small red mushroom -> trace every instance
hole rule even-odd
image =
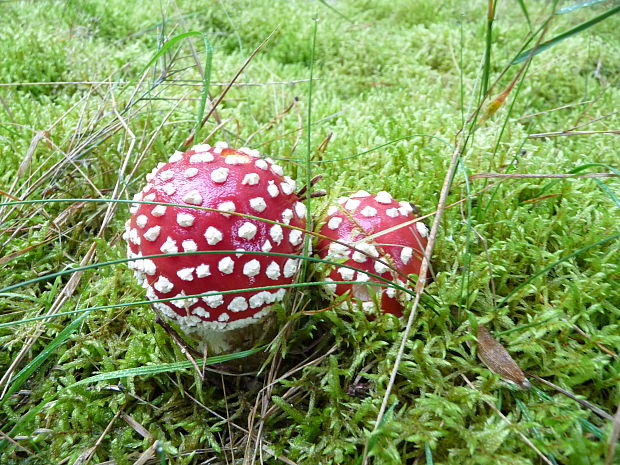
[[[386,266],[386,262],[404,275],[419,274],[424,250],[427,244],[428,228],[420,221],[391,231],[390,229],[415,219],[412,206],[407,202],[396,202],[389,193],[383,191],[373,195],[365,191],[359,191],[349,197],[340,197],[338,206],[331,206],[328,210],[324,225],[320,228],[320,234],[328,238],[319,240],[318,254],[322,258],[355,268],[356,270],[342,266],[331,267],[325,281],[357,281],[357,284],[327,284],[328,291],[340,296],[348,292],[351,298],[360,302],[364,310],[370,313],[375,308],[371,294],[375,294],[383,312],[402,317],[402,302],[410,299],[411,295],[390,287],[369,286],[367,282],[381,282],[367,273],[374,273],[407,288],[402,277]],[[343,246],[334,240],[348,244]]]
[[[246,328],[259,322],[269,313],[273,303],[282,300],[286,292],[285,288],[260,291],[240,291],[227,295],[218,292],[292,283],[299,266],[299,259],[278,256],[243,254],[248,251],[300,254],[305,236],[300,230],[232,214],[237,212],[301,228],[305,227],[306,209],[295,194],[295,181],[284,175],[282,169],[269,158],[260,158],[258,151],[245,148],[235,150],[222,143],[214,145],[198,145],[183,153],[177,152],[165,163],[160,163],[147,177],[147,185],[133,200],[181,204],[181,207],[149,204],[133,204],[124,237],[128,243],[128,257],[133,258],[166,253],[229,250],[240,252],[229,254],[194,254],[136,260],[129,263],[139,281],[146,289],[147,299],[152,300],[212,292],[207,296],[152,303],[154,308],[177,323],[186,334],[193,334],[206,343],[211,353],[234,349],[241,350],[247,348],[247,344],[237,345],[239,338],[247,342]],[[191,207],[208,207],[219,211],[207,211]],[[261,332],[260,325],[250,331]]]

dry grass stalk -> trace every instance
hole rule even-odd
[[[549,178],[558,178],[562,179],[567,178],[609,178],[620,177],[616,174],[612,173],[589,173],[580,175],[578,174],[529,174],[507,173],[480,173],[469,176],[470,180],[485,178],[523,179],[527,179],[532,178],[536,179],[540,178],[544,179]]]

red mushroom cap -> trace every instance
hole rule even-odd
[[[283,176],[282,168],[269,159],[260,158],[257,151],[245,148],[231,149],[223,142],[214,146],[198,145],[183,153],[177,151],[167,163],[161,163],[147,177],[147,185],[133,200],[181,204],[188,207],[142,204],[133,204],[124,236],[128,243],[129,258],[166,253],[225,250],[272,252],[299,254],[303,245],[303,232],[259,220],[232,215],[226,212],[237,212],[304,228],[306,214],[305,205],[298,200],[293,179]],[[149,300],[184,296],[214,291],[213,295],[153,303],[154,307],[178,323],[184,332],[202,335],[241,328],[256,322],[268,313],[272,303],[283,299],[285,288],[272,291],[246,291],[223,295],[216,292],[292,283],[298,268],[298,258],[237,253],[184,255],[137,260],[129,264],[146,290]],[[196,209],[193,205],[221,210],[216,212]]]
[[[383,191],[373,196],[365,191],[360,191],[348,197],[340,197],[338,206],[331,206],[319,233],[330,239],[320,239],[318,246],[319,257],[353,267],[358,271],[344,267],[331,267],[326,281],[357,281],[361,284],[328,284],[328,290],[340,296],[349,291],[351,298],[361,301],[363,308],[368,311],[373,310],[372,293],[377,295],[383,312],[402,316],[402,301],[411,296],[396,289],[366,285],[367,281],[380,282],[375,278],[368,276],[367,271],[376,274],[406,287],[402,278],[378,260],[389,264],[406,275],[419,274],[423,253],[427,243],[428,229],[421,221],[375,236],[380,233],[416,218],[412,213],[413,207],[407,202],[396,202],[389,193]],[[361,253],[343,245],[333,242],[335,240],[346,243],[365,253]]]

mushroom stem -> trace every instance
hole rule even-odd
[[[248,350],[266,343],[270,342],[274,335],[275,325],[276,320],[274,312],[270,312],[254,324],[244,327],[220,331],[203,328],[197,336],[199,336],[199,346],[202,350],[206,345],[209,353],[218,354],[234,351],[234,352]]]

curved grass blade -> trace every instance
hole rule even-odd
[[[82,385],[95,383],[100,381],[104,381],[121,378],[176,372],[193,368],[193,364],[189,361],[183,361],[179,362],[163,363],[154,365],[150,365],[102,373],[83,379],[72,384],[63,389],[63,391]],[[197,365],[209,365],[218,364],[247,357],[257,353],[265,349],[265,345],[256,348],[230,354],[214,356],[206,359],[195,359]]]
[[[594,180],[601,190],[607,194],[611,200],[615,203],[618,208],[620,208],[620,200],[610,188],[604,183],[598,179],[594,179]]]
[[[128,82],[128,86],[131,86],[137,82],[140,76],[144,75],[149,68],[155,63],[173,46],[185,38],[193,36],[202,35],[202,33],[197,31],[191,31],[189,32],[181,33],[171,38],[162,44],[162,46],[146,65],[141,72],[137,74],[137,77]]]
[[[61,389],[45,397],[37,406],[30,409],[27,413],[17,420],[14,426],[5,436],[13,437],[23,432],[25,426],[33,420],[36,415],[61,394],[70,389],[81,385],[90,384],[100,381],[129,377],[176,372],[194,368],[190,361],[183,361],[181,362],[166,363],[155,365],[151,365],[103,373],[86,378]],[[211,357],[204,359],[196,359],[196,363],[203,366],[207,366],[247,357],[264,350],[265,346],[264,346],[240,352],[230,354]],[[5,449],[9,443],[6,439],[0,442],[0,455]]]
[[[552,47],[560,42],[593,26],[606,19],[616,13],[620,12],[620,4],[595,17],[584,22],[573,28],[563,33],[562,33],[532,49],[527,50],[518,55],[512,63],[513,65],[520,64],[531,56],[534,56]]]
[[[66,275],[91,269],[97,269],[101,267],[130,262],[145,259],[171,257],[171,256],[198,255],[237,254],[241,253],[248,255],[264,255],[289,258],[298,258],[314,262],[323,263],[330,265],[348,268],[357,271],[361,271],[353,266],[335,262],[325,259],[284,253],[256,251],[222,250],[216,250],[213,251],[178,252],[165,254],[147,255],[138,257],[126,258],[96,263],[52,273],[34,278],[11,285],[1,289],[0,292],[4,292]],[[368,271],[365,273],[384,282],[392,284],[399,289],[399,286],[384,278],[377,274]],[[271,288],[275,286],[267,286]]]
[[[321,281],[317,282],[307,282],[265,286],[224,291],[209,291],[197,294],[189,294],[185,296],[159,299],[134,301],[100,306],[90,307],[64,312],[59,312],[52,314],[48,314],[5,323],[0,323],[0,328],[9,327],[21,324],[53,318],[83,313],[85,312],[89,313],[96,310],[100,310],[147,305],[154,303],[205,297],[216,295],[225,295],[253,291],[265,291],[312,286],[339,284],[359,284],[359,281]],[[363,283],[367,285],[379,287],[392,287],[413,296],[414,292],[383,278],[386,283],[369,281]]]
[[[221,212],[221,210],[212,208],[192,205],[150,201],[138,201],[119,199],[38,199],[34,200],[29,200],[6,202],[0,202],[0,206],[24,205],[46,203],[76,202],[93,203],[114,203],[137,204],[175,206],[213,212]],[[330,239],[318,233],[306,229],[267,219],[237,212],[227,212],[238,217],[253,219],[271,224],[276,224],[289,229],[293,229],[301,231],[307,235],[311,235],[320,239]],[[265,254],[269,255],[302,258],[305,260],[318,261],[333,265],[338,265],[340,264],[328,261],[309,257],[286,254],[281,254],[269,252],[259,252],[245,251],[242,253],[253,254]],[[384,261],[379,260],[379,262],[385,265],[397,275],[401,276],[406,281],[410,281],[407,275],[398,270],[390,264]],[[333,241],[342,244],[371,258],[369,254],[343,242]],[[4,292],[23,286],[18,283],[17,285],[9,286],[0,290],[0,292]],[[188,252],[192,254],[224,253],[224,251],[201,251],[199,252]],[[377,277],[382,281],[390,281],[372,273],[367,273],[368,275]],[[239,253],[239,251],[229,251],[225,253]],[[165,254],[161,255],[155,255],[152,257],[168,256]],[[185,253],[178,253],[179,256]],[[49,277],[55,274],[50,274]]]

